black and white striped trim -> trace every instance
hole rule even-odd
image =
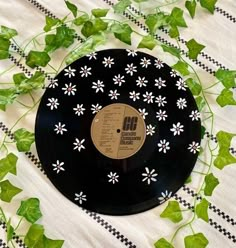
[[[221,14],[229,20],[234,23],[236,23],[236,18],[234,17],[230,14],[221,8],[217,6],[216,8],[215,6],[215,10],[220,14]]]
[[[1,238],[0,241],[0,248],[9,248],[9,247]]]

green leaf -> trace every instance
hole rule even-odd
[[[171,26],[170,30],[169,31],[169,35],[171,38],[175,38],[179,36],[179,31],[177,27],[178,26]]]
[[[172,243],[169,243],[166,239],[162,238],[160,239],[154,244],[155,248],[173,248],[175,247],[170,244]]]
[[[34,68],[38,66],[40,66],[45,67],[49,62],[51,60],[49,56],[46,52],[33,51],[31,50],[28,55],[26,61],[26,63],[29,67]]]
[[[236,158],[230,154],[229,150],[231,143],[233,137],[236,136],[236,134],[228,133],[223,131],[219,131],[216,136],[219,144],[219,151],[217,156],[215,160],[214,159],[214,164],[217,168],[222,169],[226,166],[230,164],[236,163]]]
[[[204,194],[207,196],[211,196],[215,188],[219,183],[219,180],[212,174],[214,173],[211,173],[206,176],[205,177],[205,183]]]
[[[68,1],[65,1],[67,7],[72,13],[75,18],[77,15],[77,6]]]
[[[131,3],[131,1],[129,0],[120,0],[118,3],[113,6],[114,12],[114,13],[121,14],[122,14]]]
[[[201,111],[204,107],[206,104],[206,103],[202,96],[199,96],[195,98],[196,103],[199,111]]]
[[[14,231],[14,229],[11,224],[11,218],[10,218],[7,223],[7,243],[13,239]]]
[[[197,58],[200,53],[205,47],[205,46],[197,42],[193,39],[189,40],[186,44],[186,45],[188,49],[189,50],[188,55],[190,59],[197,59]]]
[[[233,96],[233,92],[231,90],[227,89],[223,89],[220,94],[216,99],[216,102],[222,107],[229,105],[236,105],[236,101]]]
[[[76,32],[75,30],[65,26],[59,26],[61,27],[57,27],[56,31],[56,35],[55,42],[56,43],[58,48],[60,47],[64,47],[67,48],[74,43],[75,34]]]
[[[17,96],[17,93],[15,88],[9,88],[7,89],[0,89],[0,103],[1,105],[5,105],[13,103]]]
[[[121,41],[127,44],[131,45],[131,35],[133,31],[131,27],[127,24],[120,24],[121,26],[122,31],[118,32],[114,32],[114,36]]]
[[[163,26],[167,25],[168,21],[168,16],[161,12],[156,14],[151,14],[147,15],[147,17],[145,21],[145,23],[148,27],[151,34],[155,34],[158,28]]]
[[[195,0],[190,0],[192,1],[187,0],[185,3],[185,6],[189,13],[192,18],[194,18],[196,9],[196,6],[197,4]]]
[[[198,233],[196,234],[187,236],[184,238],[185,248],[205,248],[208,244],[209,243],[205,236],[204,237],[203,233]]]
[[[58,18],[54,18],[47,16],[46,17],[46,25],[44,27],[44,31],[46,32],[50,31],[52,27],[56,26],[60,21]]]
[[[215,74],[215,77],[220,81],[221,81],[224,86],[224,87],[228,89],[233,87],[236,86],[235,80],[236,78],[236,72],[235,70],[233,71],[226,70],[220,69],[219,68]]]
[[[169,45],[161,45],[162,48],[164,52],[167,52],[178,58],[180,58],[180,50],[178,48],[167,46]]]
[[[63,240],[53,240],[48,238],[44,235],[43,234],[44,247],[47,248],[61,248],[63,246],[64,242]]]
[[[148,35],[146,36],[144,36],[140,42],[138,46],[138,48],[147,48],[151,50],[154,49],[154,48],[157,44],[156,40],[152,37],[154,36]]]
[[[33,143],[35,139],[34,137],[34,133],[29,132],[25,129],[23,128],[21,128],[14,132],[14,140],[15,138],[17,148],[19,152],[24,152],[29,151],[31,146]]]
[[[9,173],[11,173],[15,175],[16,175],[16,165],[18,158],[17,156],[12,153],[9,153],[6,157],[0,160],[0,181]]]
[[[208,10],[209,12],[213,14],[214,13],[215,5],[217,1],[218,0],[200,0],[200,5],[204,8]]]
[[[9,55],[9,50],[8,52],[10,45],[10,41],[8,39],[2,38],[0,36],[0,60],[7,59]]]
[[[188,184],[192,182],[192,177],[190,176],[186,179],[185,184]]]
[[[206,128],[203,126],[201,126],[201,139],[203,139],[205,134]]]
[[[86,13],[82,15],[75,19],[73,22],[75,25],[79,26],[83,24],[87,21],[89,20],[89,15]]]
[[[0,38],[6,39],[8,40],[12,38],[18,34],[16,30],[14,29],[12,29],[2,25],[1,27],[0,34]]]
[[[194,80],[195,79],[189,78],[185,81],[187,85],[191,91],[193,95],[197,96],[201,93],[202,89],[201,85]]]
[[[17,215],[22,216],[28,221],[31,223],[35,223],[38,219],[42,217],[42,214],[40,210],[40,203],[39,199],[35,198],[30,198],[25,201],[21,201],[21,204],[18,210],[17,211]]]
[[[5,111],[6,109],[6,105],[2,104],[0,104],[0,110]]]
[[[7,202],[11,202],[12,198],[16,195],[18,194],[23,190],[19,188],[14,186],[9,180],[5,180],[5,181],[0,182],[0,199],[3,201]]]
[[[148,0],[133,0],[133,1],[138,3],[150,1]]]
[[[86,37],[88,37],[95,34],[99,33],[101,31],[105,31],[107,29],[108,25],[108,24],[101,19],[99,18],[95,18],[95,20],[91,21],[86,21],[83,26],[81,30],[81,33]]]
[[[179,72],[184,76],[189,75],[190,73],[188,69],[188,64],[184,62],[180,61],[179,61],[174,65],[173,64],[172,68]]]
[[[168,19],[169,21],[170,26],[176,26],[183,27],[187,27],[187,25],[184,19],[183,14],[183,10],[177,7],[174,7],[172,10],[172,11]]]
[[[31,225],[24,239],[24,241],[27,247],[32,248],[39,248],[41,243],[41,248],[43,248],[44,247],[43,242],[44,227],[42,225],[36,224],[32,224],[34,225]]]
[[[183,219],[181,210],[179,206],[179,203],[176,201],[170,201],[169,200],[168,205],[165,209],[161,214],[160,216],[163,218],[167,218],[171,220],[172,222],[177,223],[181,221]]]
[[[204,197],[198,205],[197,203],[196,209],[196,213],[198,217],[199,218],[200,218],[207,222],[209,221],[208,212],[209,203]]]
[[[103,9],[97,8],[99,9],[93,9],[91,12],[94,17],[105,17],[107,14],[109,10],[110,9]]]

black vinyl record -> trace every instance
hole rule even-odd
[[[39,157],[47,176],[62,194],[80,206],[99,213],[115,215],[121,215],[138,213],[154,207],[164,202],[174,194],[184,183],[194,167],[200,147],[201,133],[200,115],[193,97],[182,78],[175,71],[158,59],[145,53],[122,49],[111,49],[92,53],[76,61],[64,69],[47,88],[42,98],[37,115],[35,128],[36,146]]]

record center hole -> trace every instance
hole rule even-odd
[[[119,129],[117,129],[117,133],[120,133],[121,130]]]

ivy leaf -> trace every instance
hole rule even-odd
[[[12,198],[16,195],[18,194],[23,190],[19,188],[14,186],[9,180],[5,180],[5,181],[0,182],[0,190],[1,188],[0,195],[0,199],[3,201],[7,202],[11,202]]]
[[[49,62],[51,60],[49,56],[46,52],[33,51],[31,50],[28,55],[26,61],[26,63],[29,67],[34,68],[38,66],[40,66],[45,67]]]
[[[198,205],[197,203],[196,209],[196,213],[198,217],[199,218],[200,218],[207,222],[209,221],[208,212],[209,203],[204,197]]]
[[[200,0],[200,5],[204,8],[208,10],[209,12],[213,14],[214,13],[215,5],[217,1],[218,0]]]
[[[44,31],[46,32],[50,31],[52,27],[56,26],[60,21],[58,18],[54,18],[47,16],[46,17],[46,25],[44,27]]]
[[[167,52],[178,58],[180,58],[180,50],[178,48],[167,46],[169,45],[164,45],[162,44],[161,46],[164,52]]]
[[[2,38],[0,36],[0,60],[7,59],[9,55],[9,50],[8,52],[10,45],[10,41],[8,39]]]
[[[83,26],[81,30],[81,33],[86,37],[88,37],[95,34],[99,33],[101,31],[105,31],[107,29],[108,25],[108,24],[101,19],[99,18],[95,18],[95,20],[91,21],[86,21]]]
[[[138,3],[150,1],[148,0],[133,0],[133,1]]]
[[[67,7],[72,13],[75,18],[76,18],[77,14],[77,6],[68,1],[65,1]]]
[[[186,44],[186,45],[188,49],[189,50],[188,55],[190,59],[197,59],[197,58],[200,53],[205,47],[205,46],[195,41],[195,39],[193,39],[189,40]]]
[[[171,26],[170,30],[169,31],[169,35],[171,38],[175,38],[179,36],[179,31],[177,27],[178,26]]]
[[[167,25],[168,21],[168,16],[161,12],[156,14],[151,14],[147,15],[147,17],[145,23],[148,27],[151,34],[155,34],[157,30],[159,27]]]
[[[179,203],[176,201],[170,201],[169,200],[168,205],[165,209],[161,214],[160,216],[163,218],[167,218],[171,220],[172,222],[177,223],[181,221],[183,219],[181,210],[179,206]]]
[[[61,27],[57,27],[56,31],[56,35],[55,42],[57,44],[57,48],[62,47],[68,48],[68,47],[74,43],[75,34],[76,32],[75,30],[65,26],[59,26]]]
[[[114,36],[121,41],[127,44],[131,45],[131,35],[133,31],[131,27],[127,24],[121,24],[121,29],[118,33],[117,30],[115,33],[114,31]]]
[[[172,10],[172,11],[168,19],[169,21],[170,26],[176,26],[183,27],[187,27],[187,25],[184,19],[183,14],[183,10],[177,7],[174,7]]]
[[[0,160],[0,181],[9,173],[11,173],[15,175],[16,175],[16,165],[18,158],[17,156],[12,153],[9,154],[4,158]]]
[[[193,19],[195,15],[196,8],[196,4],[197,5],[195,0],[190,0],[192,1],[187,0],[185,3],[185,6],[189,13],[192,18]]]
[[[89,15],[86,13],[82,15],[75,19],[73,22],[75,25],[79,26],[83,24],[87,21],[89,20]]]
[[[211,173],[206,176],[205,177],[205,183],[204,194],[207,196],[211,196],[215,188],[219,183],[219,180],[212,174],[214,173]]]
[[[188,69],[188,64],[184,62],[180,61],[179,61],[174,65],[173,64],[172,68],[179,72],[184,76],[189,75],[190,73]]]
[[[156,40],[152,37],[154,36],[148,35],[146,36],[144,36],[140,42],[138,46],[138,48],[148,48],[150,50],[154,49],[154,48],[157,44]]]
[[[7,89],[0,89],[0,103],[1,105],[5,105],[13,103],[17,96],[17,93],[15,88],[9,88]]]
[[[185,81],[187,85],[191,91],[193,95],[197,96],[201,93],[202,89],[201,85],[194,80],[195,79],[189,78]]]
[[[222,107],[229,105],[236,105],[236,101],[233,96],[233,92],[231,90],[227,89],[223,89],[220,94],[216,99],[216,102]]]
[[[204,107],[206,104],[206,103],[202,96],[199,96],[195,98],[196,103],[199,111],[201,111]]]
[[[235,80],[236,78],[236,72],[235,70],[233,71],[226,70],[220,69],[219,68],[215,74],[215,77],[220,81],[221,81],[224,86],[224,87],[228,89],[233,87],[236,86]]]
[[[39,199],[35,198],[30,198],[25,201],[21,201],[21,204],[18,210],[17,211],[17,215],[22,216],[28,221],[33,224],[34,223],[40,218],[42,217],[42,214],[40,210],[40,204]]]
[[[44,247],[49,248],[61,248],[63,246],[64,242],[63,240],[54,240],[47,238],[44,234],[43,237]]]
[[[114,13],[121,14],[125,11],[128,6],[130,6],[131,2],[130,0],[122,0],[118,2],[118,3],[113,6],[114,12]]]
[[[7,243],[11,240],[12,240],[14,233],[14,229],[11,224],[11,218],[10,218],[7,223]]]
[[[160,239],[154,244],[155,248],[173,248],[175,247],[170,244],[172,243],[169,243],[166,239],[162,238]]]
[[[4,104],[0,104],[0,110],[5,111],[6,109],[6,105]]]
[[[187,236],[184,238],[185,248],[205,248],[208,244],[209,243],[205,236],[204,237],[203,233],[198,233],[196,234]]]
[[[97,8],[99,9],[94,9],[91,11],[93,16],[96,17],[105,17],[107,14],[109,10],[110,9],[103,9]]]
[[[186,179],[185,184],[188,184],[192,182],[192,177],[190,176]]]
[[[201,139],[203,139],[205,134],[206,128],[203,126],[201,126]]]
[[[12,29],[2,25],[1,27],[0,34],[0,38],[6,39],[8,40],[12,38],[18,34],[16,30],[14,29]]]
[[[31,247],[33,248],[40,247],[44,247],[43,242],[44,227],[42,225],[36,224],[32,224],[34,225],[31,225],[24,239],[24,241],[27,247]]]
[[[217,168],[222,169],[226,166],[230,164],[236,163],[236,158],[230,154],[229,150],[231,143],[233,137],[236,136],[236,134],[228,133],[223,131],[219,131],[216,136],[219,144],[219,151],[217,156],[215,160],[214,159],[214,164]]]
[[[26,129],[22,128],[14,132],[14,140],[15,138],[17,148],[19,152],[25,152],[29,151],[31,146],[35,139],[34,137],[34,133],[28,132]]]

